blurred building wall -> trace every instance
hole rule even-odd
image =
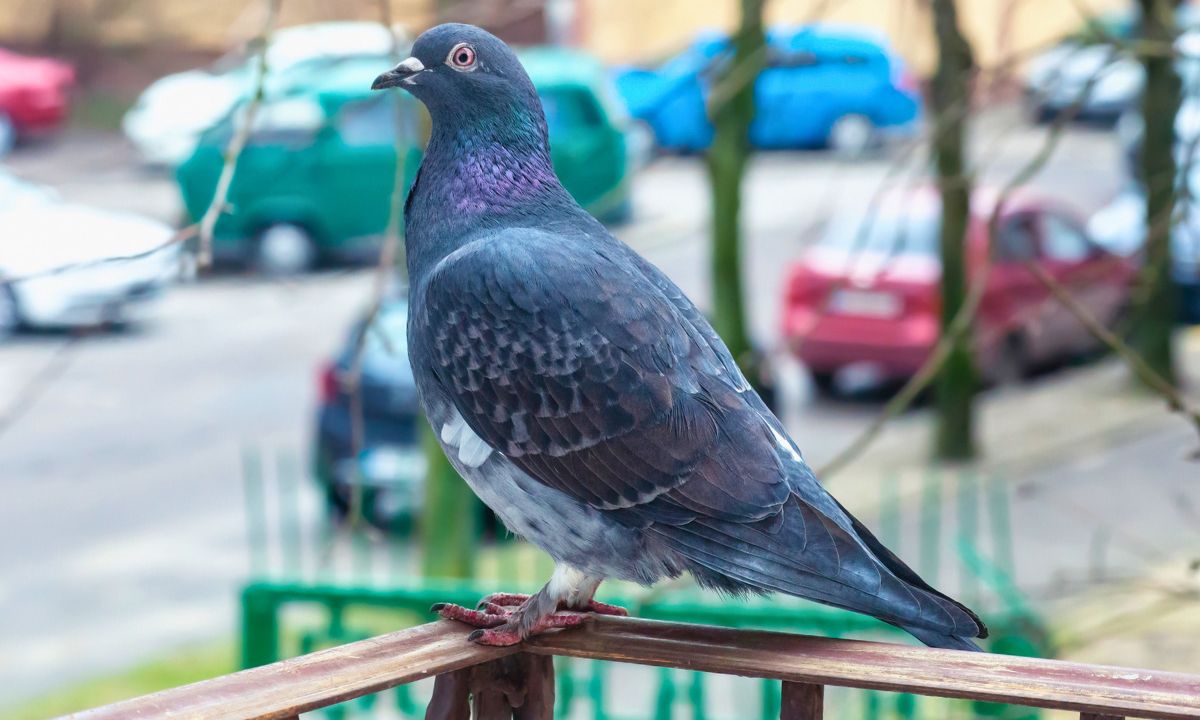
[[[266,0],[0,0],[0,40],[31,46],[59,46],[65,48],[84,46],[148,46],[175,44],[188,49],[218,52],[241,43],[257,34],[261,27],[266,9]],[[378,20],[381,16],[380,0],[283,0],[279,24],[283,26],[308,22],[351,19]],[[421,28],[431,24],[435,0],[389,0],[394,21],[413,28]]]
[[[217,52],[252,37],[261,25],[266,0],[1,0],[0,5],[0,39],[27,45],[68,48],[81,46],[176,44],[191,49]],[[683,47],[697,31],[708,28],[732,28],[737,21],[738,0],[555,0],[560,4],[575,5],[571,12],[575,41],[612,63],[637,62],[662,58]],[[979,64],[988,68],[1003,58],[1035,48],[1076,28],[1082,23],[1081,7],[1099,13],[1125,8],[1129,0],[959,0],[964,27],[975,43]],[[769,22],[795,24],[814,20],[870,26],[883,32],[922,75],[932,70],[934,51],[926,8],[929,0],[768,0]],[[418,31],[441,17],[476,21],[495,28],[505,13],[524,17],[536,0],[390,0],[394,20]],[[281,25],[339,19],[379,19],[381,0],[284,0]],[[517,39],[528,40],[524,30]]]
[[[733,29],[738,19],[738,1],[734,0],[581,0],[579,31],[582,43],[610,62],[644,61],[664,57],[681,48],[697,31],[707,28]],[[1077,28],[1082,22],[1081,7],[1099,14],[1128,7],[1128,0],[958,0],[963,25],[974,44],[980,65],[987,68],[1013,53],[1035,48]],[[932,71],[935,52],[927,9],[928,0],[767,0],[768,22],[796,24],[817,20],[874,27],[888,36],[895,47],[922,75]]]

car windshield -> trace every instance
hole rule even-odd
[[[363,369],[366,374],[377,376],[410,375],[407,347],[407,302],[395,301],[382,306],[367,331],[363,343]],[[346,352],[346,358],[352,358],[358,337],[357,332]]]
[[[938,213],[927,211],[923,208],[906,211],[896,208],[882,208],[877,213],[841,215],[829,223],[820,242],[821,247],[853,253],[860,253],[887,255],[932,256],[937,253],[940,222]]]

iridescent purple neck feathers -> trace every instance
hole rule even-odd
[[[537,227],[565,216],[583,212],[562,186],[553,169],[544,123],[540,118],[518,117],[508,124],[465,124],[455,127],[435,126],[417,181],[412,190],[406,209],[406,239],[410,276],[415,279],[434,262],[481,233],[495,228],[517,226]]]

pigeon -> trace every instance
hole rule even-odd
[[[689,573],[700,586],[733,595],[783,593],[880,618],[931,646],[972,651],[988,631],[973,611],[927,584],[822,487],[784,426],[760,399],[705,316],[664,273],[619,240],[575,202],[555,176],[540,98],[514,52],[500,38],[469,24],[442,24],[420,34],[409,57],[375,79],[372,89],[403,88],[421,101],[431,114],[432,131],[420,169],[405,203],[406,258],[409,280],[408,348],[422,406],[449,460],[481,500],[515,533],[549,553],[556,565],[545,587],[531,596],[504,593],[488,596],[474,609],[441,603],[434,611],[477,627],[469,639],[484,645],[512,645],[542,631],[579,625],[592,613],[621,615],[625,610],[593,599],[599,584],[608,577],[648,585]]]

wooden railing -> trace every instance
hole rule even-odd
[[[549,720],[555,691],[551,656],[559,655],[782,680],[783,686],[782,720],[819,719],[826,685],[907,692],[923,695],[991,701],[1079,712],[1082,720],[1121,718],[1200,718],[1200,676],[868,642],[598,616],[583,628],[546,634],[514,648],[484,648],[467,642],[468,628],[445,620],[79,713],[73,717],[99,720],[171,718],[241,720],[287,719],[318,708],[432,676],[438,676],[427,715],[428,720],[470,718],[469,696],[474,698],[474,717],[483,719]]]

